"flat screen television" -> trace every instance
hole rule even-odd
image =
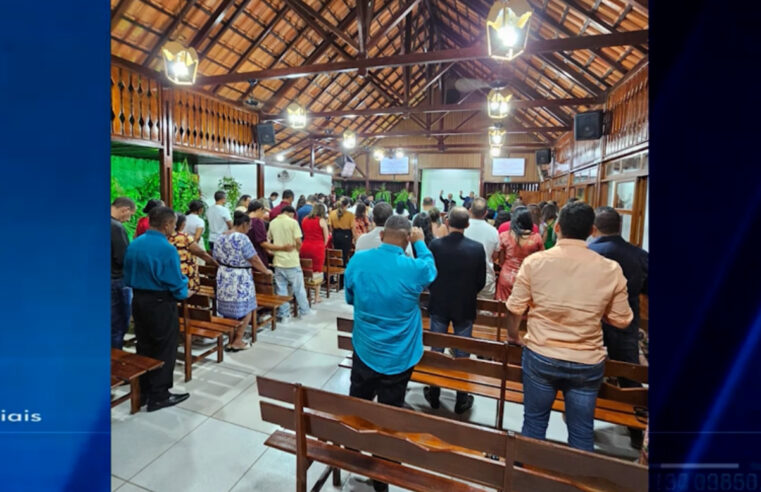
[[[525,158],[492,158],[492,176],[525,176]]]
[[[406,156],[400,159],[394,158],[385,158],[380,161],[380,171],[379,171],[381,175],[398,174],[404,175],[409,173],[409,158],[410,157]]]

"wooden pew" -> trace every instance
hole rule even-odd
[[[210,301],[207,296],[197,294],[180,302],[183,315],[179,319],[179,331],[184,335],[182,340],[183,352],[178,352],[178,359],[183,362],[186,382],[192,380],[192,365],[197,362],[216,353],[218,363],[223,362],[224,346],[224,335],[232,336],[236,325],[230,326],[229,322],[234,320],[224,320],[229,323],[213,322],[213,318],[220,320],[225,319],[212,316],[211,311],[203,306],[210,306]],[[215,345],[198,355],[192,355],[192,340],[194,336],[213,340]]]
[[[256,292],[257,304],[257,313],[264,310],[271,310],[271,320],[260,323],[256,322],[257,328],[266,324],[271,324],[271,330],[275,330],[276,326],[277,310],[279,307],[293,301],[293,307],[294,317],[299,312],[293,296],[281,296],[275,294],[273,281],[274,279],[265,274],[253,271]]]
[[[304,278],[304,282],[307,298],[311,308],[312,302],[312,293],[314,293],[314,302],[315,304],[319,302],[319,298],[322,282],[315,282],[314,277],[313,263],[312,259],[304,258],[300,258]]]
[[[265,445],[296,455],[297,492],[307,491],[307,469],[315,461],[327,464],[328,468],[312,489],[318,491],[332,473],[334,485],[340,485],[340,469],[415,491],[482,491],[486,487],[503,491],[593,491],[638,492],[647,490],[648,480],[647,467],[633,463],[517,435],[513,433],[478,426],[262,377],[257,377],[258,395],[276,402],[260,401],[262,420],[282,426],[268,438]]]
[[[163,366],[165,362],[113,348],[111,350],[111,389],[127,384],[131,387],[128,392],[124,395],[111,401],[111,408],[116,406],[129,399],[130,401],[130,414],[138,413],[140,406],[140,390],[139,377],[148,372],[159,368]]]
[[[456,348],[491,360],[453,358],[427,350],[416,367],[411,379],[416,382],[497,399],[498,403],[496,422],[496,427],[502,427],[504,409],[503,400],[523,404],[523,390],[521,365],[522,351],[521,347],[500,342],[433,333],[423,330],[423,342],[426,346]],[[598,397],[595,413],[596,419],[645,430],[647,424],[647,388],[620,388],[603,381]],[[605,370],[605,377],[623,377],[644,383],[648,381],[647,367],[615,361],[607,360]],[[353,320],[339,317],[337,323],[339,348],[353,351],[350,334],[353,329]],[[558,392],[552,410],[564,412],[565,406],[562,392]],[[339,363],[341,367],[350,368],[352,364],[351,356]],[[501,366],[501,373],[496,369]]]
[[[345,274],[345,266],[343,260],[343,254],[341,250],[337,249],[326,249],[326,264],[324,270],[326,286],[326,297],[329,298],[331,290],[334,286],[336,293],[339,291],[340,283],[340,277]],[[334,275],[336,278],[335,282],[331,281]]]
[[[479,298],[477,300],[477,315],[473,325],[472,336],[475,338],[502,342],[507,341],[506,319],[507,313],[505,302],[496,300]],[[423,317],[423,326],[426,330],[430,329],[430,321],[427,308],[430,298],[430,292],[423,292],[420,297],[421,313]],[[520,330],[525,331],[526,327],[526,318],[524,317],[519,328]]]

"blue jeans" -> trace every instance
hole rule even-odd
[[[551,409],[558,390],[562,391],[564,396],[566,420],[569,437],[568,444],[572,447],[588,451],[594,451],[593,421],[597,395],[602,382],[604,371],[604,361],[597,364],[590,365],[548,358],[523,347],[522,366],[524,401],[524,420],[521,433],[528,438],[545,439]]]
[[[310,311],[309,302],[307,298],[304,283],[303,270],[299,267],[287,268],[275,267],[275,278],[276,294],[285,296],[289,294],[289,286],[292,291],[298,306],[300,315],[306,314]],[[285,304],[278,308],[278,315],[284,319],[290,317],[290,304]]]
[[[120,349],[123,348],[124,337],[128,329],[130,319],[132,295],[132,289],[124,286],[124,282],[122,278],[119,279],[111,279],[111,347]]]
[[[472,331],[473,321],[456,321],[448,319],[444,317],[432,314],[430,317],[430,331],[437,333],[447,333],[448,327],[451,321],[455,335],[465,337],[472,337]],[[430,386],[430,390],[432,399],[438,401],[440,394],[440,388],[436,386]],[[464,400],[468,397],[468,392],[457,391],[457,403]],[[454,353],[455,357],[469,357],[469,353],[462,351],[458,349],[454,349]],[[431,350],[439,352],[443,352],[443,348],[432,347]]]

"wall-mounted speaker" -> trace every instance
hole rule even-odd
[[[596,140],[601,138],[603,134],[603,119],[604,113],[600,110],[592,111],[576,114],[574,118],[574,136],[576,141],[587,140]]]
[[[256,138],[257,144],[262,145],[275,145],[275,138],[274,127],[272,123],[262,123],[256,125]]]
[[[546,148],[542,149],[536,151],[535,156],[536,154],[536,164],[539,165],[546,164],[550,164],[552,156],[551,155],[551,148]]]

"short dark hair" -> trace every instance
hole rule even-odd
[[[226,198],[226,192],[222,191],[218,191],[214,193],[214,198],[215,202],[218,201],[223,200],[221,199]]]
[[[607,206],[602,206],[595,209],[595,218],[594,225],[602,234],[619,234],[621,231],[622,221],[622,217],[614,208]]]
[[[564,238],[573,239],[586,240],[590,234],[595,220],[595,213],[591,206],[583,202],[577,201],[566,204],[560,211],[558,221],[560,229]]]
[[[397,202],[395,209],[396,209],[396,213],[402,215],[405,209],[405,205],[404,203],[400,201],[401,202]]]
[[[252,198],[251,195],[245,194],[239,197],[238,202],[239,205],[243,203],[247,200],[249,200]]]
[[[118,197],[112,202],[111,206],[118,208],[122,208],[127,207],[132,211],[136,210],[136,205],[134,201],[127,197]]]
[[[252,200],[249,204],[247,210],[248,213],[251,213],[263,208],[264,208],[264,205],[258,200]]]
[[[499,226],[506,222],[510,222],[511,216],[510,212],[503,210],[502,210],[498,212],[497,213],[495,220],[494,225],[495,228],[499,228]]]
[[[150,227],[157,229],[162,227],[171,220],[176,220],[176,214],[173,209],[165,206],[154,207],[148,214]]]
[[[373,220],[376,226],[380,226],[383,227],[388,219],[393,213],[393,209],[389,204],[385,202],[381,202],[376,205],[372,210]]]
[[[573,203],[578,201],[580,200],[576,197],[570,197],[567,203]]]
[[[404,231],[409,232],[411,229],[411,222],[407,218],[402,216],[397,215],[389,217],[384,226],[384,230],[395,231]]]
[[[161,200],[157,199],[150,199],[146,204],[143,209],[143,213],[148,214],[155,208],[161,206],[162,204]]]
[[[285,199],[291,199],[291,201],[294,197],[294,194],[292,190],[288,189],[287,189],[283,191],[282,198]]]
[[[543,206],[541,211],[542,221],[546,222],[553,219],[557,218],[558,211],[557,206],[551,203],[548,203]]]
[[[185,222],[186,222],[186,216],[183,214],[179,213],[177,214],[176,215],[176,221],[175,230],[176,232],[180,232],[183,227]]]
[[[469,223],[469,215],[467,209],[461,206],[455,206],[449,211],[448,216],[449,225],[454,228],[459,229],[464,229],[468,227]]]
[[[278,192],[273,192],[270,194],[270,198],[279,196]]]
[[[196,199],[191,201],[188,206],[188,210],[185,215],[188,215],[192,213],[198,213],[206,207],[205,203],[201,200]]]
[[[473,217],[477,219],[483,219],[486,214],[487,210],[487,203],[485,199],[479,197],[472,200],[471,205],[470,211]]]
[[[425,197],[422,202],[423,206],[432,206],[434,205],[434,201],[433,198],[429,197]]]
[[[233,215],[233,226],[239,226],[246,223],[249,223],[251,219],[250,218],[246,213],[239,211],[235,211]]]
[[[293,206],[289,205],[285,205],[287,206],[282,207],[280,211],[280,213],[291,213],[295,214],[297,212],[296,211]],[[285,193],[284,191],[284,198],[286,198]]]

